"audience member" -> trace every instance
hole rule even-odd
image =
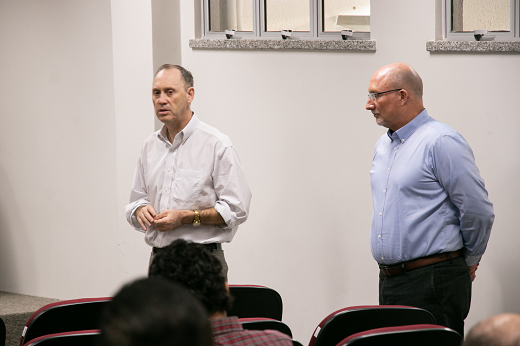
[[[161,277],[186,286],[202,303],[210,316],[213,330],[214,345],[252,345],[291,346],[293,341],[286,335],[274,330],[258,331],[244,330],[237,317],[227,317],[227,311],[231,300],[227,283],[221,272],[222,266],[218,259],[211,255],[201,244],[189,243],[182,239],[178,239],[155,255],[148,274],[152,277]]]
[[[201,304],[191,293],[181,286],[160,278],[149,278],[138,280],[123,287],[108,305],[102,316],[101,323],[101,333],[99,341],[99,346],[212,346],[212,339],[211,328],[207,314]]]
[[[480,322],[471,329],[462,345],[465,346],[520,346],[520,315],[511,313],[504,313],[492,317]]]

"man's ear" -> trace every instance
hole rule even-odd
[[[193,102],[195,92],[193,87],[189,87],[191,88],[188,88],[187,92],[188,96],[187,98],[187,102],[191,104],[192,100]]]
[[[227,280],[225,283],[226,290],[229,295],[230,293],[229,286]]]
[[[401,105],[407,104],[406,103],[409,99],[409,94],[407,90],[403,89],[402,88],[399,92],[400,101]]]

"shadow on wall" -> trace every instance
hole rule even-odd
[[[0,165],[0,268],[0,291],[21,293],[22,285],[21,274],[30,277],[34,274],[34,260],[32,249],[32,244],[29,240],[26,231],[25,233],[24,219],[29,216],[22,214],[16,199],[16,195],[9,180],[4,168]],[[22,258],[24,263],[21,263]]]

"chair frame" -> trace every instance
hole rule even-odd
[[[101,333],[99,329],[95,329],[91,330],[75,331],[70,332],[56,333],[45,335],[35,338],[29,341],[22,346],[33,346],[40,345],[44,346],[50,343],[52,344],[54,340],[58,339],[65,338],[69,344],[74,344],[74,340],[77,340],[76,337],[89,336],[97,336]]]
[[[288,326],[284,323],[280,321],[275,319],[259,317],[260,318],[239,318],[238,320],[241,324],[246,330],[275,330],[285,334],[292,338],[293,337],[292,332]]]
[[[309,342],[309,346],[326,346],[335,345],[343,339],[353,334],[366,330],[384,327],[388,327],[417,324],[436,324],[435,319],[432,314],[423,309],[414,307],[398,305],[365,305],[348,307],[335,311],[324,318],[316,328]],[[366,315],[374,315],[378,318],[371,318],[369,323],[366,327],[356,323],[366,320]],[[338,325],[341,325],[341,333],[336,332]],[[387,319],[388,316],[392,316],[392,320]]]
[[[98,319],[101,313],[102,307],[97,305],[103,305],[112,300],[112,297],[102,297],[100,298],[89,298],[66,300],[45,305],[34,313],[29,319],[23,331],[19,346],[21,346],[38,337],[45,335],[86,330],[91,330],[99,328]],[[80,319],[72,317],[77,317],[77,310],[93,309],[95,304],[97,311],[94,318],[81,313]],[[66,324],[67,327],[63,327],[63,324],[57,323],[57,315],[59,319],[67,321]]]
[[[398,326],[373,329],[350,335],[335,346],[368,346],[386,344],[391,340],[384,340],[385,337],[393,337],[397,338],[402,337],[419,338],[423,340],[415,340],[417,344],[420,344],[425,346],[436,345],[459,346],[463,339],[457,332],[449,328],[437,325],[427,324],[419,324],[415,325]],[[444,340],[436,340],[436,337],[442,339]],[[394,343],[399,340],[393,340]],[[424,334],[421,338],[420,334]]]
[[[234,303],[232,308],[228,310],[228,316],[236,316],[240,318],[252,318],[261,317],[274,319],[280,321],[282,320],[283,308],[282,298],[276,290],[265,286],[255,285],[238,285],[229,285],[230,293],[234,298]],[[248,296],[254,297],[256,295],[261,295],[260,300],[251,303]]]

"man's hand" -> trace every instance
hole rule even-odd
[[[479,264],[478,262],[476,265],[469,266],[468,268],[470,277],[472,282],[475,280],[476,276],[476,271]]]
[[[191,223],[193,220],[194,215],[193,211],[185,210],[166,210],[155,217],[154,221],[154,229],[161,232],[170,231],[179,227],[184,224]]]
[[[154,224],[154,219],[157,215],[154,209],[151,205],[147,205],[140,207],[136,210],[135,215],[137,220],[145,232],[147,230],[146,226],[151,226],[153,222]]]

